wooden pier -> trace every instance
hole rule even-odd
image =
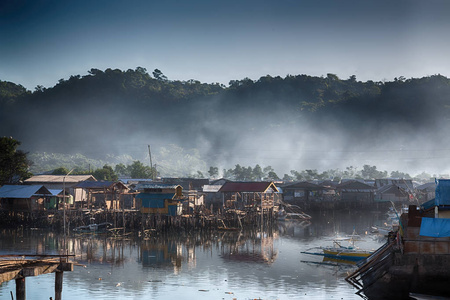
[[[63,285],[63,272],[68,271],[73,271],[73,262],[69,262],[69,257],[73,255],[37,255],[25,254],[23,255],[16,254],[12,255],[0,255],[0,284],[11,280],[15,280],[16,286],[16,300],[26,300],[26,291],[25,278],[31,276],[36,276],[51,273],[55,273],[55,300],[61,300],[62,289]]]

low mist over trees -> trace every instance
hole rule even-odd
[[[419,167],[425,171],[432,163],[436,169],[447,163],[432,158],[440,156],[434,152],[427,153],[436,149],[450,149],[450,143],[443,129],[449,128],[450,80],[440,75],[406,79],[401,76],[390,82],[360,81],[353,75],[345,79],[330,73],[320,77],[304,75],[271,76],[267,75],[254,80],[248,78],[231,80],[228,87],[218,83],[202,83],[194,79],[183,81],[167,78],[159,68],[149,73],[143,66],[124,71],[117,69],[90,69],[86,75],[75,75],[60,80],[52,87],[37,86],[34,91],[28,91],[18,83],[0,81],[0,135],[11,136],[21,141],[35,163],[33,172],[43,172],[41,165],[53,165],[51,170],[68,164],[54,164],[55,160],[66,159],[85,170],[120,164],[130,165],[135,161],[143,161],[147,143],[172,146],[160,146],[155,154],[158,173],[169,176],[204,175],[213,177],[220,173],[238,179],[284,178],[278,173],[281,167],[286,178],[306,178],[312,174],[292,173],[284,170],[316,169],[313,162],[323,170],[351,165],[363,166],[367,160],[378,156],[378,161],[385,161],[387,157],[405,165]],[[362,177],[390,175],[369,167],[358,175]],[[362,164],[344,163],[350,157],[360,159],[359,151],[366,151]],[[400,156],[408,149],[419,147],[426,149],[406,157]],[[390,168],[399,170],[397,176],[408,170],[390,163]],[[143,170],[143,176],[156,175],[153,170]],[[392,153],[398,149],[402,152],[394,158]],[[272,170],[264,170],[264,165],[272,165]],[[408,161],[409,157],[418,158],[413,162]],[[207,168],[215,165],[219,170]],[[262,170],[254,169],[257,163]],[[277,159],[276,164],[267,161]]]
[[[436,177],[448,177],[448,174],[433,175],[423,172],[413,177],[406,173],[399,171],[393,171],[390,173],[378,170],[376,166],[365,165],[360,169],[353,166],[348,167],[344,170],[336,169],[331,169],[321,172],[309,169],[300,171],[295,170],[291,170],[289,174],[285,174],[280,178],[271,166],[262,166],[257,164],[253,167],[236,164],[234,168],[224,169],[220,172],[218,167],[214,166],[210,166],[207,173],[210,179],[224,178],[236,181],[298,181],[329,180],[338,181],[342,179],[363,179],[370,180],[388,178],[413,179],[424,182],[433,180]],[[51,164],[47,165],[41,161],[40,163],[45,173],[55,175],[65,175],[70,172],[74,175],[93,175],[97,180],[116,181],[121,177],[123,178],[146,179],[155,179],[164,174],[160,174],[155,167],[151,167],[146,165],[140,161],[134,161],[130,164],[118,163],[113,167],[105,163],[102,167],[96,167],[87,162],[80,165],[89,166],[88,170],[76,164],[82,162],[82,156],[77,156],[71,156],[74,160],[70,162],[70,158],[66,158],[59,160],[54,157],[51,161]],[[27,153],[17,149],[20,144],[20,142],[10,137],[2,137],[0,140],[0,174],[1,184],[14,184],[19,183],[33,175],[29,170],[30,166],[34,164],[28,157]],[[198,170],[187,174],[182,174],[187,177],[196,178],[205,178],[202,170]],[[52,166],[61,162],[66,165],[51,169]],[[58,155],[59,159],[65,155]]]

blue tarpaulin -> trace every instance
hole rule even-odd
[[[142,199],[142,207],[149,208],[164,208],[165,206],[165,202],[167,199],[171,199],[174,197],[174,193],[161,193],[153,194],[141,193],[136,196],[136,198],[141,199]]]
[[[450,180],[446,179],[439,179],[436,187],[435,194],[435,203],[437,206],[442,205],[450,205]]]
[[[444,218],[427,218],[423,217],[422,220],[420,231],[420,236],[437,237],[450,237],[450,219]]]

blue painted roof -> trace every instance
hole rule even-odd
[[[52,193],[44,186],[42,185],[5,185],[0,188],[0,198],[16,198],[23,199],[30,198],[35,195],[39,195],[46,194],[48,195]]]
[[[62,189],[48,189],[53,196],[56,196],[62,192]]]

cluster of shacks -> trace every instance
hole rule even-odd
[[[287,183],[266,181],[250,182],[235,182],[224,179],[217,180],[182,178],[163,178],[157,181],[146,179],[123,179],[116,182],[96,180],[92,175],[38,175],[26,180],[22,185],[5,185],[0,188],[0,202],[2,210],[27,211],[57,210],[65,208],[76,209],[134,210],[142,213],[176,215],[206,212],[213,213],[227,209],[247,210],[252,209],[264,210],[283,205],[297,205],[306,209],[365,208],[385,202],[408,203],[415,201],[422,203],[434,198],[435,182],[419,186],[410,180],[382,179],[371,181],[356,180],[328,181],[308,181]]]

